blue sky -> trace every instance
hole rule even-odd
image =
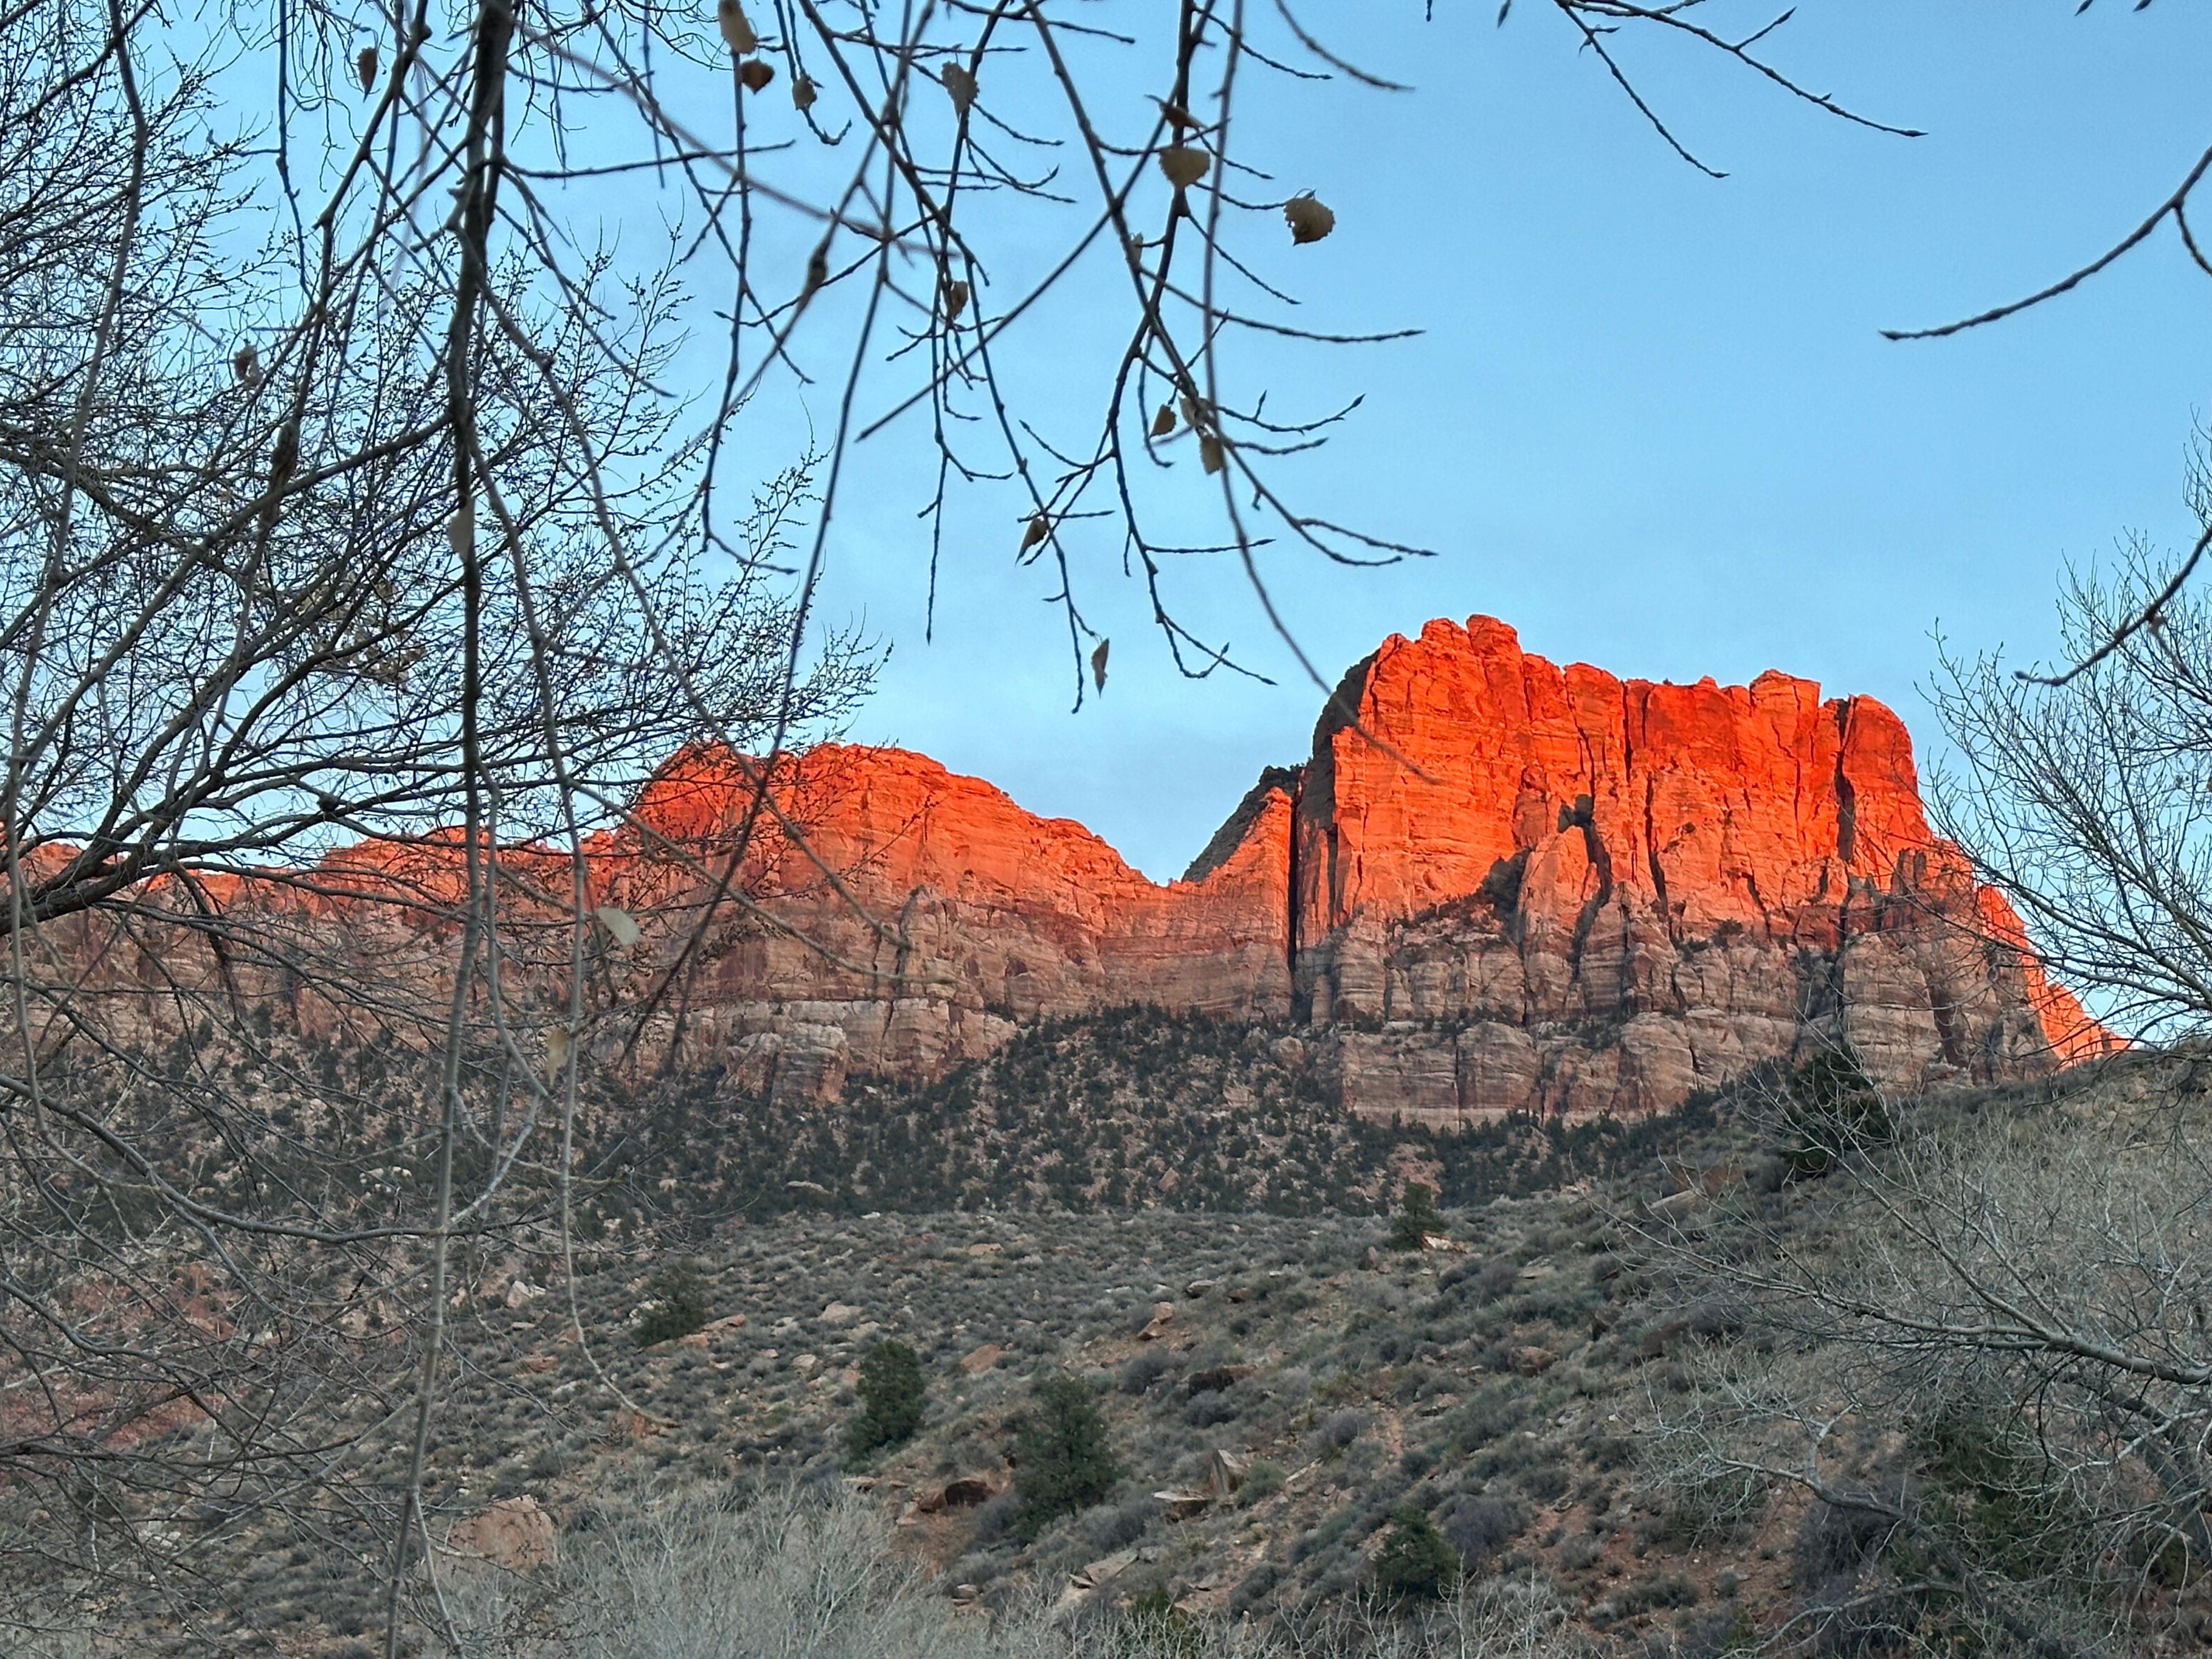
[[[1253,374],[1310,398],[1363,390],[1365,406],[1300,476],[1307,498],[1439,556],[1381,572],[1279,559],[1271,567],[1295,632],[1328,674],[1431,616],[1500,615],[1544,654],[1653,678],[1743,680],[1771,665],[1891,702],[1929,752],[1938,742],[1922,697],[1938,623],[1958,647],[2034,655],[2050,644],[2055,575],[2136,529],[2171,546],[2191,533],[2180,498],[2185,445],[2204,398],[2212,289],[2167,236],[2043,312],[1948,343],[1887,343],[1880,328],[1937,322],[2023,293],[2099,251],[2169,191],[2212,135],[2202,94],[2212,61],[2212,10],[2166,0],[2138,15],[2112,0],[2076,18],[2071,0],[1809,0],[1771,44],[1779,64],[1871,114],[1929,131],[1910,142],[1842,125],[1714,60],[1625,42],[1656,104],[1726,179],[1705,179],[1669,155],[1547,8],[1526,0],[1501,30],[1491,0],[1437,0],[1433,22],[1405,0],[1307,7],[1307,21],[1417,92],[1400,98],[1343,87],[1243,106],[1241,149],[1336,207],[1338,234],[1279,264],[1329,326],[1423,328],[1419,341],[1320,357],[1239,346]],[[999,784],[1032,811],[1080,818],[1155,877],[1176,874],[1263,766],[1303,757],[1319,703],[1226,571],[1194,570],[1181,592],[1200,632],[1235,641],[1278,684],[1177,678],[1106,532],[1078,551],[1088,607],[1115,647],[1107,694],[1071,714],[1067,652],[1040,572],[1017,568],[1007,501],[956,513],[932,643],[922,641],[927,551],[915,519],[924,430],[912,423],[865,447],[836,519],[825,606],[896,647],[855,736],[915,747]],[[1033,336],[1019,368],[1046,404],[1114,343],[1085,276]],[[799,413],[820,423],[834,399],[819,387]]]

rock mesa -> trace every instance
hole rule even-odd
[[[988,1050],[1024,1022],[1134,1001],[1310,1025],[1305,1052],[1361,1114],[1448,1125],[1515,1110],[1647,1114],[1840,1036],[1891,1086],[2010,1078],[2049,1070],[2105,1041],[2071,996],[2044,981],[2011,910],[1925,823],[1906,730],[1887,707],[1772,672],[1744,686],[1656,684],[1528,654],[1504,623],[1479,617],[1392,638],[1349,672],[1326,706],[1304,763],[1265,773],[1179,882],[1152,883],[1079,823],[1029,814],[997,789],[907,751],[825,744],[792,762],[775,793],[804,836],[758,835],[744,876],[751,909],[717,927],[694,1036],[760,1085],[833,1097],[853,1071],[913,1076]],[[710,847],[746,812],[754,793],[729,758],[701,750],[676,758],[649,788],[638,817],[672,842]]]

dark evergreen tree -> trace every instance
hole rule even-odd
[[[1442,1231],[1443,1224],[1435,1207],[1433,1189],[1421,1182],[1408,1182],[1404,1190],[1401,1207],[1395,1218],[1388,1242],[1392,1249],[1404,1251],[1419,1250],[1427,1234]]]
[[[695,1267],[689,1264],[678,1264],[656,1271],[647,1282],[647,1306],[637,1320],[636,1340],[641,1347],[691,1334],[706,1324],[708,1311],[708,1288]]]
[[[1054,1373],[1040,1379],[1036,1387],[1036,1406],[1018,1426],[1014,1446],[1015,1486],[1020,1499],[1014,1530],[1025,1540],[1033,1540],[1043,1526],[1056,1517],[1087,1508],[1105,1498],[1122,1473],[1107,1440],[1106,1425],[1090,1388],[1074,1377]]]
[[[1456,1553],[1422,1509],[1408,1504],[1394,1511],[1392,1528],[1377,1553],[1374,1568],[1376,1589],[1397,1600],[1442,1599],[1450,1595],[1458,1584],[1460,1565]]]
[[[862,1359],[858,1369],[862,1411],[848,1428],[848,1443],[852,1457],[858,1461],[881,1449],[899,1445],[910,1439],[921,1425],[927,1387],[918,1356],[909,1346],[892,1339],[878,1342]]]

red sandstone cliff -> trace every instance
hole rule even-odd
[[[908,751],[823,744],[795,761],[775,787],[804,840],[757,829],[741,884],[766,918],[738,919],[716,931],[716,955],[692,995],[708,1026],[755,1068],[795,1058],[825,1092],[847,1067],[906,1073],[988,1051],[1022,1022],[1138,1000],[1242,1017],[1283,1014],[1290,1003],[1287,927],[1291,797],[1282,789],[1254,792],[1237,843],[1199,878],[1154,884],[1079,823],[1029,814],[996,788]],[[728,762],[704,753],[685,758],[647,792],[636,816],[669,839],[710,848],[750,809],[755,790]]]
[[[1630,1112],[1666,1107],[1767,1059],[1791,1056],[1814,1031],[1848,1036],[1878,1076],[1901,1088],[1959,1075],[1986,1079],[2045,1068],[2099,1037],[2070,996],[2045,984],[2002,897],[1975,888],[1964,859],[1929,830],[1903,723],[1870,698],[1822,700],[1816,684],[1770,672],[1747,687],[1656,684],[1526,654],[1504,623],[1478,617],[1464,627],[1432,621],[1415,641],[1395,636],[1347,675],[1322,720],[1301,791],[1297,832],[1297,993],[1316,1019],[1443,1022],[1463,1028],[1449,1046],[1424,1033],[1356,1033],[1342,1043],[1346,1092],[1437,1119],[1523,1104]]]
[[[1358,1109],[1444,1122],[1510,1109],[1657,1110],[1826,1036],[1847,1036],[1882,1079],[1900,1088],[2045,1070],[2099,1035],[2023,952],[2017,921],[1925,824],[1906,732],[1892,712],[1867,698],[1823,701],[1814,684],[1770,672],[1747,687],[1656,685],[1525,654],[1504,624],[1479,617],[1392,640],[1349,674],[1322,718],[1308,764],[1264,776],[1180,883],[1152,884],[1079,824],[1030,815],[994,788],[906,752],[827,745],[799,759],[779,785],[813,856],[771,835],[751,858],[744,884],[761,912],[720,931],[703,1035],[763,1079],[833,1092],[848,1067],[907,1073],[988,1049],[1021,1021],[1131,1001],[1312,1022],[1316,1059]],[[700,753],[672,765],[639,812],[672,839],[708,842],[749,810],[752,791],[728,763]]]

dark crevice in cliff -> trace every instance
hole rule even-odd
[[[1836,705],[1838,744],[1834,774],[1834,786],[1838,804],[1838,856],[1848,872],[1855,852],[1856,831],[1856,791],[1845,767],[1855,699],[1842,699]]]
[[[1656,777],[1646,779],[1644,832],[1655,902],[1662,925],[1671,940],[1675,938],[1674,920],[1669,906],[1668,890],[1657,832],[1656,805]]]
[[[1838,903],[1835,947],[1829,970],[1830,997],[1840,1022],[1845,998],[1846,952],[1850,934],[1851,905],[1857,888],[1850,867],[1856,841],[1856,791],[1845,767],[1856,699],[1844,698],[1836,702],[1838,745],[1833,781],[1838,807],[1837,850],[1844,890]]]
[[[1300,950],[1300,850],[1304,768],[1293,769],[1287,786],[1291,808],[1287,836],[1284,929],[1287,972],[1293,1018],[1304,1018],[1299,1008],[1298,963]]]
[[[1587,793],[1577,796],[1569,814],[1569,823],[1582,830],[1586,854],[1597,879],[1597,890],[1578,912],[1571,949],[1571,975],[1576,982],[1581,981],[1583,951],[1597,920],[1613,894],[1614,885],[1610,855],[1594,824],[1595,807],[1593,798]]]

